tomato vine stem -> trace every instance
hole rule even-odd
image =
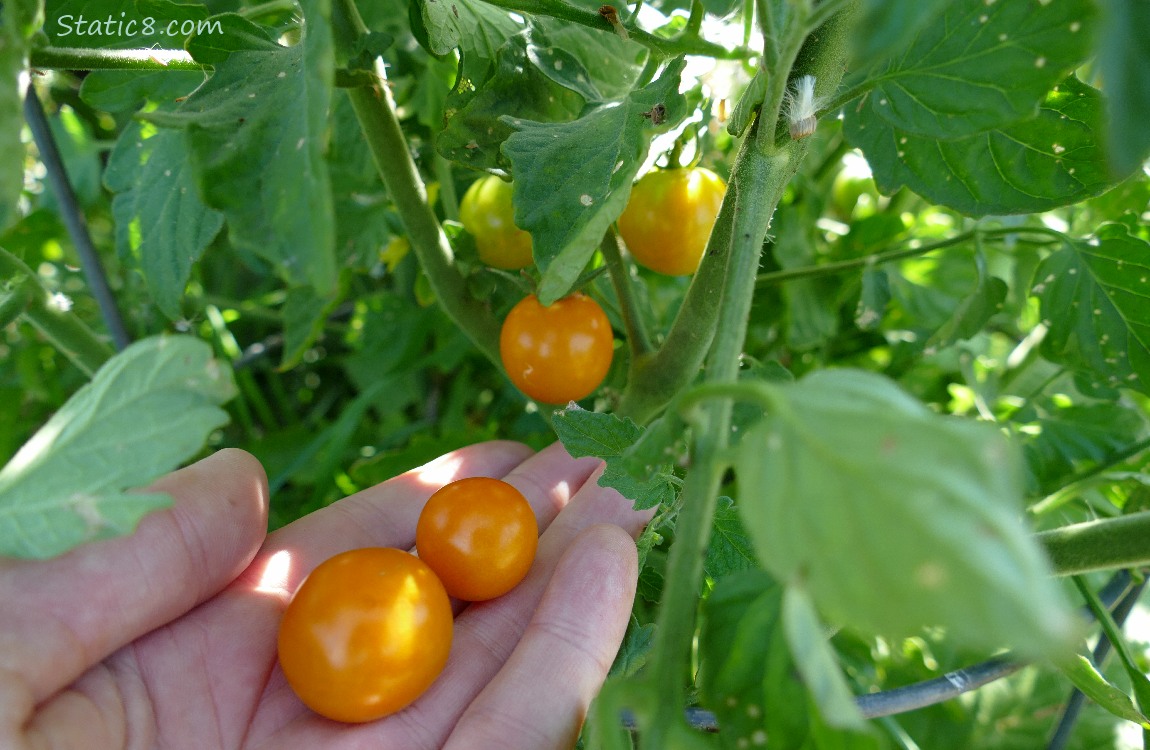
[[[421,267],[428,279],[442,309],[498,370],[503,372],[498,345],[500,324],[489,308],[469,294],[466,281],[453,264],[453,251],[444,230],[428,201],[426,187],[415,163],[400,125],[382,63],[377,58],[375,68],[378,81],[375,85],[355,87],[346,90],[379,173],[387,189]],[[334,39],[338,54],[345,58],[355,52],[357,39],[368,31],[353,0],[335,0],[332,10]]]
[[[74,314],[59,305],[51,304],[49,291],[41,285],[36,274],[18,258],[0,247],[0,277],[9,280],[21,279],[6,292],[0,289],[0,300],[7,301],[9,294],[14,295],[11,305],[22,304],[20,315],[42,334],[82,372],[90,378],[113,354],[113,350]]]

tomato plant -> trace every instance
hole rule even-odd
[[[618,219],[619,232],[636,262],[649,269],[668,275],[682,275],[694,273],[700,262],[724,196],[726,186],[722,179],[710,170],[702,167],[655,169],[642,177],[633,187],[627,206]]]
[[[512,485],[494,478],[476,477],[458,480],[443,487],[431,496],[420,515],[416,532],[416,545],[419,556],[438,575],[449,595],[468,601],[482,601],[499,597],[514,588],[526,575],[533,562],[537,545],[538,530],[534,512],[525,497]]]
[[[515,225],[512,199],[513,189],[511,183],[492,175],[487,175],[479,178],[469,186],[460,203],[460,219],[465,229],[474,236],[480,259],[496,268],[513,270],[523,268],[531,264],[532,260],[530,235]]]
[[[511,381],[529,397],[546,403],[559,404],[581,399],[591,394],[605,378],[612,360],[614,340],[610,322],[598,303],[585,294],[576,293],[547,306],[542,305],[535,295],[529,295],[514,306],[502,324],[499,343],[501,359]]]
[[[344,722],[368,722],[396,712],[415,701],[436,679],[446,663],[451,648],[453,621],[450,604],[442,583],[425,563],[405,551],[389,548],[360,548],[341,553],[320,564],[303,581],[284,613],[278,636],[279,663],[291,688],[309,708],[325,717]]]
[[[1145,721],[1145,654],[1103,615],[1107,635],[1127,658],[1098,673],[1072,658],[1076,606],[1113,604],[1117,623],[1139,591],[1102,596],[1150,562],[1150,198],[1149,10],[1142,0],[883,2],[879,0],[648,0],[625,8],[575,0],[150,2],[148,9],[220,25],[184,37],[63,34],[60,13],[36,0],[0,3],[0,404],[0,452],[14,456],[0,480],[0,554],[47,556],[128,528],[163,498],[128,491],[207,447],[243,446],[268,467],[273,527],[467,444],[507,438],[606,460],[600,481],[656,515],[639,541],[641,582],[615,674],[588,713],[587,747],[627,748],[617,717],[630,710],[642,747],[700,746],[706,726],[731,747],[766,737],[779,747],[972,748],[1063,746],[1126,750],[1115,726]],[[975,682],[945,677],[1006,646],[1012,658],[974,664],[997,688],[910,713],[905,696],[933,704]],[[122,0],[76,0],[87,18],[121,18]],[[642,173],[663,152],[698,166]],[[45,123],[20,102],[29,90],[46,105]],[[1069,686],[1085,687],[1093,702],[1079,714]],[[1003,664],[1035,665],[1012,679]],[[472,237],[484,264],[468,262]]]

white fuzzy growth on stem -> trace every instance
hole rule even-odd
[[[796,140],[810,136],[814,131],[817,124],[816,114],[823,102],[814,95],[816,77],[812,75],[804,75],[793,81],[787,89],[785,98],[786,114],[792,139]]]

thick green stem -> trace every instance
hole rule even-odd
[[[68,311],[68,306],[54,303],[52,294],[40,284],[34,272],[18,258],[0,247],[0,277],[10,282],[9,290],[24,306],[21,312],[22,317],[34,327],[79,369],[90,378],[113,354],[112,348],[102,340],[75,315]]]
[[[731,402],[725,399],[707,404],[695,426],[695,462],[685,481],[675,541],[668,557],[666,582],[658,619],[652,679],[656,685],[674,685],[677,700],[662,703],[659,713],[643,737],[655,747],[662,747],[664,728],[683,721],[684,685],[694,630],[698,591],[721,479],[727,467],[726,458]],[[778,179],[792,175],[806,148],[800,144],[770,154],[753,147],[751,137],[744,144],[739,170],[733,173],[727,203],[733,196],[734,212],[726,279],[719,304],[718,330],[704,376],[708,383],[732,383],[737,377],[754,291],[754,277],[769,224],[781,190]]]
[[[129,49],[125,50],[49,47],[39,47],[30,52],[30,67],[37,69],[91,70],[148,70],[152,71],[175,70],[207,70],[206,66],[195,61],[190,54],[181,49]]]
[[[436,295],[439,305],[453,321],[498,369],[502,370],[498,347],[499,323],[490,310],[469,293],[465,280],[453,264],[453,252],[447,237],[427,200],[426,188],[411,154],[396,114],[394,103],[385,82],[383,67],[377,62],[378,84],[368,87],[349,88],[347,92],[374,161],[399,215],[413,250]],[[333,6],[333,29],[339,54],[349,56],[355,47],[356,36],[367,31],[352,0],[337,0]]]
[[[1150,510],[1115,518],[1086,522],[1039,533],[1036,538],[1045,549],[1058,575],[1075,575],[1104,570],[1146,566],[1150,565]]]

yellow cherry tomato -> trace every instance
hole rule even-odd
[[[684,275],[694,273],[700,262],[720,208],[726,188],[724,181],[716,174],[703,167],[656,170],[648,173],[633,186],[628,204],[618,221],[619,232],[636,262],[649,269],[667,275]]]

